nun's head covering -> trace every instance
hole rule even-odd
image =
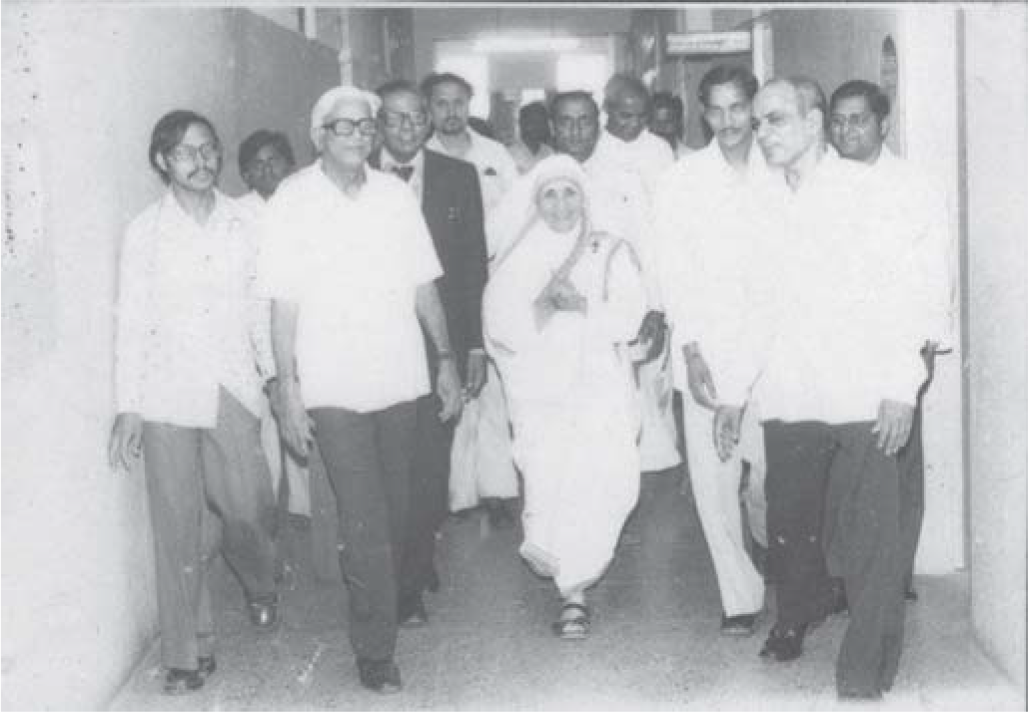
[[[343,85],[328,90],[319,98],[312,109],[311,120],[311,129],[313,133],[321,128],[334,107],[341,101],[357,101],[366,103],[370,107],[371,118],[375,117],[381,105],[381,100],[375,93],[363,90],[351,85]]]
[[[588,221],[589,206],[589,178],[577,160],[566,154],[556,154],[541,161],[525,174],[519,177],[489,218],[487,226],[487,233],[491,257],[502,255],[526,232],[540,220],[536,201],[539,194],[546,185],[557,179],[567,180],[577,185],[584,196],[584,220]]]

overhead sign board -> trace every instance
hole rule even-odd
[[[728,32],[708,32],[674,33],[668,34],[666,38],[666,54],[671,55],[709,55],[742,53],[750,51],[752,44],[750,31],[730,31]]]

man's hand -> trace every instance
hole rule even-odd
[[[445,422],[459,415],[462,406],[461,389],[459,377],[456,366],[452,358],[444,358],[439,361],[435,390],[437,397],[441,400],[442,408],[439,415],[440,420]]]
[[[664,314],[658,311],[652,310],[645,315],[638,333],[637,340],[640,344],[648,344],[645,360],[650,361],[663,350],[666,332]]]
[[[123,467],[128,471],[131,467],[133,461],[138,460],[142,451],[142,416],[136,413],[118,413],[114,422],[109,442],[109,461],[112,468]]]
[[[713,424],[713,439],[718,456],[723,462],[729,459],[740,439],[743,407],[721,405],[716,408]]]
[[[880,402],[877,420],[872,428],[872,432],[878,434],[877,447],[883,450],[887,456],[895,456],[908,441],[911,431],[915,410],[914,406],[900,402],[885,399]]]
[[[273,404],[278,401],[281,412],[277,414],[279,428],[282,439],[288,448],[301,458],[306,458],[309,454],[314,435],[314,424],[307,412],[302,401],[299,384],[294,378],[284,380],[280,379],[274,387],[278,392],[278,396],[272,400]]]
[[[468,398],[476,398],[486,382],[487,374],[487,359],[486,354],[478,350],[473,350],[468,354],[467,363],[467,370],[464,388],[464,395]]]
[[[709,368],[699,351],[685,353],[687,372],[687,381],[690,392],[696,401],[702,406],[713,410],[717,409],[717,392]]]

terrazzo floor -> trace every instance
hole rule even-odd
[[[443,530],[438,559],[442,589],[426,598],[431,625],[401,632],[397,653],[405,688],[397,695],[379,696],[360,688],[345,631],[345,594],[339,585],[316,581],[311,571],[309,529],[304,518],[292,518],[285,537],[293,572],[282,593],[283,622],[276,632],[260,634],[250,628],[237,582],[219,565],[213,590],[218,611],[218,671],[200,691],[180,698],[163,696],[158,646],[154,645],[111,705],[114,710],[336,709],[345,710],[593,710],[660,709],[814,710],[851,708],[935,710],[1025,710],[1025,700],[971,642],[966,575],[915,578],[920,600],[908,606],[907,639],[901,671],[894,690],[880,703],[840,703],[834,694],[833,663],[847,618],[838,615],[808,634],[803,657],[791,663],[766,663],[756,654],[771,625],[771,596],[753,638],[725,638],[718,634],[720,606],[713,570],[690,494],[679,469],[646,475],[639,505],[608,574],[592,593],[593,633],[585,642],[563,642],[553,637],[548,626],[560,607],[551,583],[535,576],[517,557],[518,529],[491,529],[483,515],[449,519]]]

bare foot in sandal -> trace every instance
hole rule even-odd
[[[591,617],[589,609],[584,603],[578,603],[569,601],[564,603],[559,619],[552,624],[552,629],[555,635],[564,640],[583,640],[588,637]]]

